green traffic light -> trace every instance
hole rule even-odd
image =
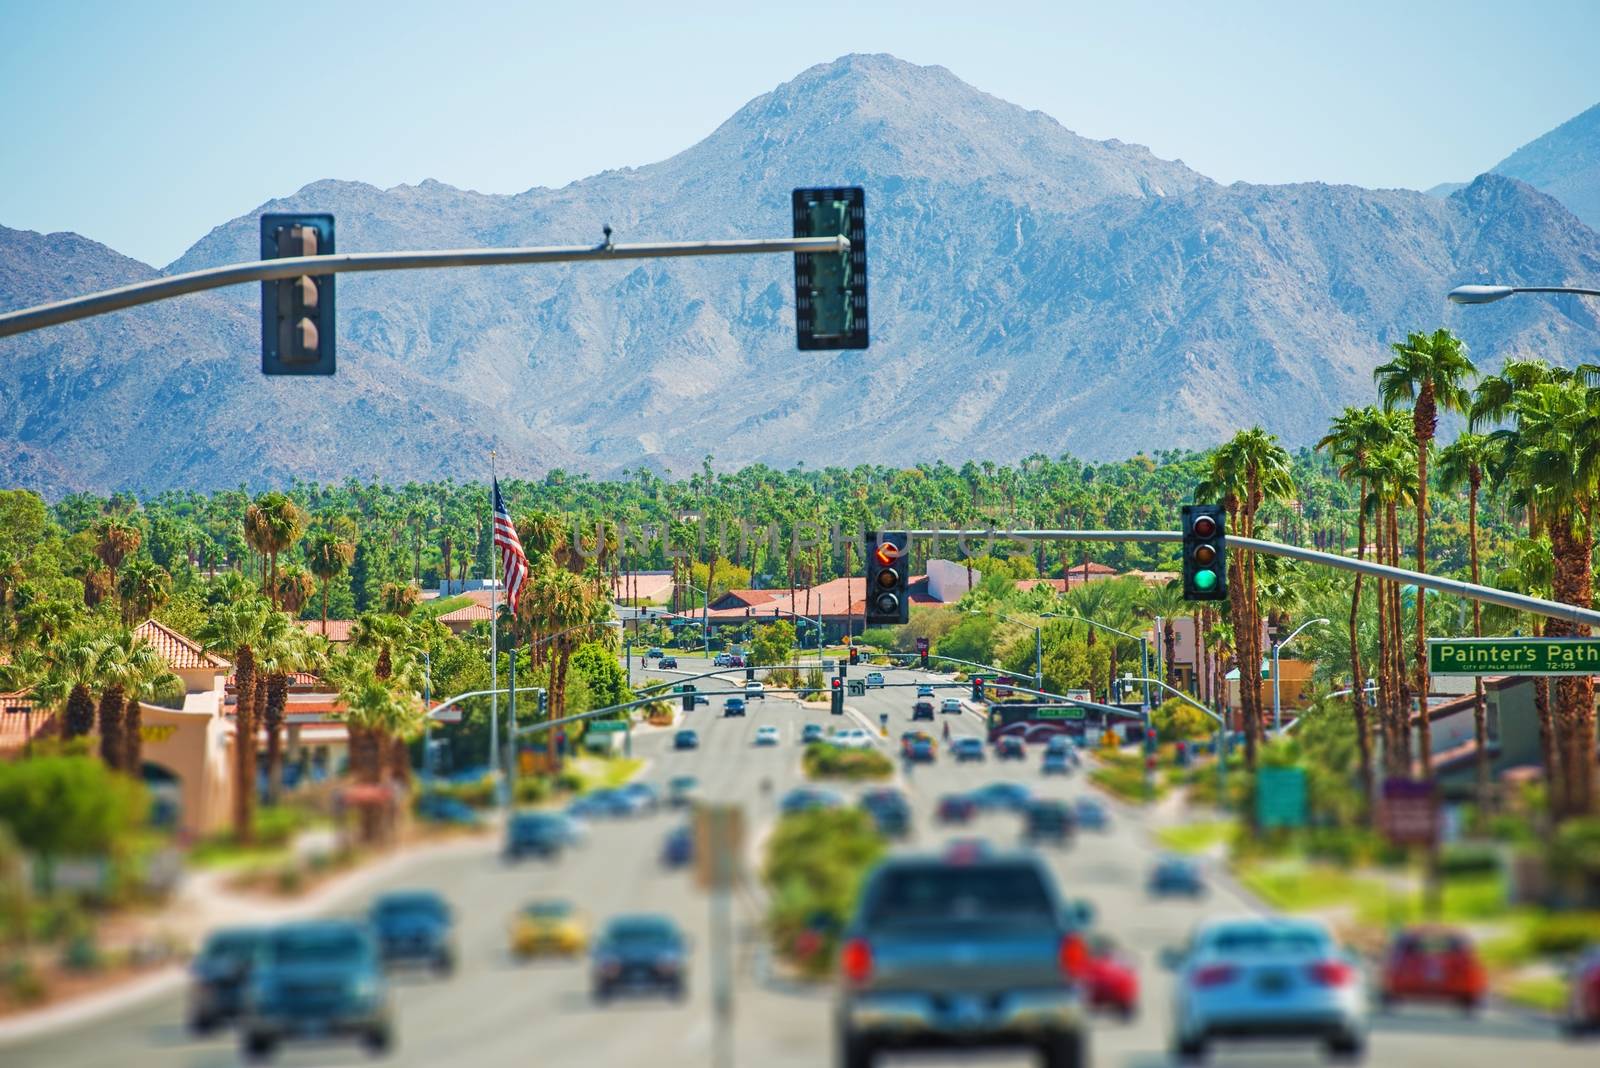
[[[1195,572],[1193,578],[1193,583],[1196,589],[1203,591],[1208,591],[1214,588],[1217,582],[1217,575],[1213,570],[1202,569]]]

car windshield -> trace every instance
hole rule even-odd
[[[202,955],[206,959],[214,961],[235,962],[247,959],[253,955],[262,940],[262,936],[254,932],[230,932],[224,931],[212,936],[206,943]]]
[[[364,941],[362,935],[354,928],[331,927],[304,929],[289,928],[277,931],[269,938],[268,955],[273,963],[281,965],[311,965],[334,964],[358,960],[364,953]]]
[[[652,917],[641,917],[616,920],[609,926],[606,938],[609,942],[622,946],[667,942],[676,943],[679,937],[676,928],[667,919]]]
[[[375,904],[374,913],[380,919],[386,919],[402,916],[415,916],[442,917],[446,910],[442,901],[431,895],[408,895],[382,898]]]
[[[1328,940],[1325,934],[1313,928],[1306,927],[1251,923],[1222,926],[1209,933],[1203,943],[1206,948],[1223,955],[1311,955],[1328,950]]]
[[[536,902],[525,907],[524,915],[530,918],[538,920],[557,920],[566,918],[572,914],[573,908],[569,902]]]
[[[1024,924],[1055,918],[1056,910],[1049,891],[1038,868],[1029,863],[986,863],[969,866],[937,863],[904,864],[885,870],[875,888],[866,921],[874,927],[924,923],[930,921],[975,921]]]
[[[547,833],[553,833],[557,827],[557,822],[554,817],[541,813],[535,814],[524,814],[514,817],[511,824],[512,833],[521,836],[534,836]],[[599,794],[590,795],[590,800],[598,799]]]

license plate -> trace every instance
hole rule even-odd
[[[301,1035],[312,1037],[319,1037],[325,1035],[329,1030],[329,1025],[327,1021],[313,1018],[308,1019],[302,1018],[297,1025]]]
[[[1258,990],[1264,993],[1281,993],[1289,988],[1288,977],[1280,973],[1269,973],[1258,978],[1256,985]]]

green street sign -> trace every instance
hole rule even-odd
[[[1063,719],[1076,720],[1085,718],[1085,710],[1080,707],[1048,707],[1037,709],[1036,718],[1043,719]]]
[[[1429,639],[1429,674],[1434,675],[1600,675],[1600,638],[1489,638]]]
[[[628,725],[622,721],[606,720],[590,720],[587,726],[589,733],[600,734],[623,732],[627,730]]]
[[[1281,827],[1288,828],[1304,827],[1307,820],[1307,795],[1305,770],[1297,767],[1263,767],[1257,771],[1256,796],[1258,825],[1263,828]]]

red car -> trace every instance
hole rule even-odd
[[[973,799],[964,795],[945,795],[940,799],[937,809],[937,818],[941,823],[964,824],[968,822],[975,816],[977,807]]]
[[[1086,980],[1089,1004],[1093,1010],[1113,1012],[1127,1020],[1133,1019],[1138,1012],[1139,980],[1133,962],[1109,937],[1101,934],[1089,934],[1086,939],[1088,954],[1088,966]]]
[[[1480,1007],[1487,993],[1487,974],[1469,938],[1463,932],[1437,927],[1418,927],[1404,930],[1396,936],[1384,958],[1380,998],[1387,1007],[1404,1000],[1420,1000],[1454,1002],[1470,1013]]]
[[[1570,991],[1566,1013],[1563,1022],[1564,1030],[1573,1037],[1600,1030],[1600,946],[1590,950],[1580,958],[1570,973]]]

